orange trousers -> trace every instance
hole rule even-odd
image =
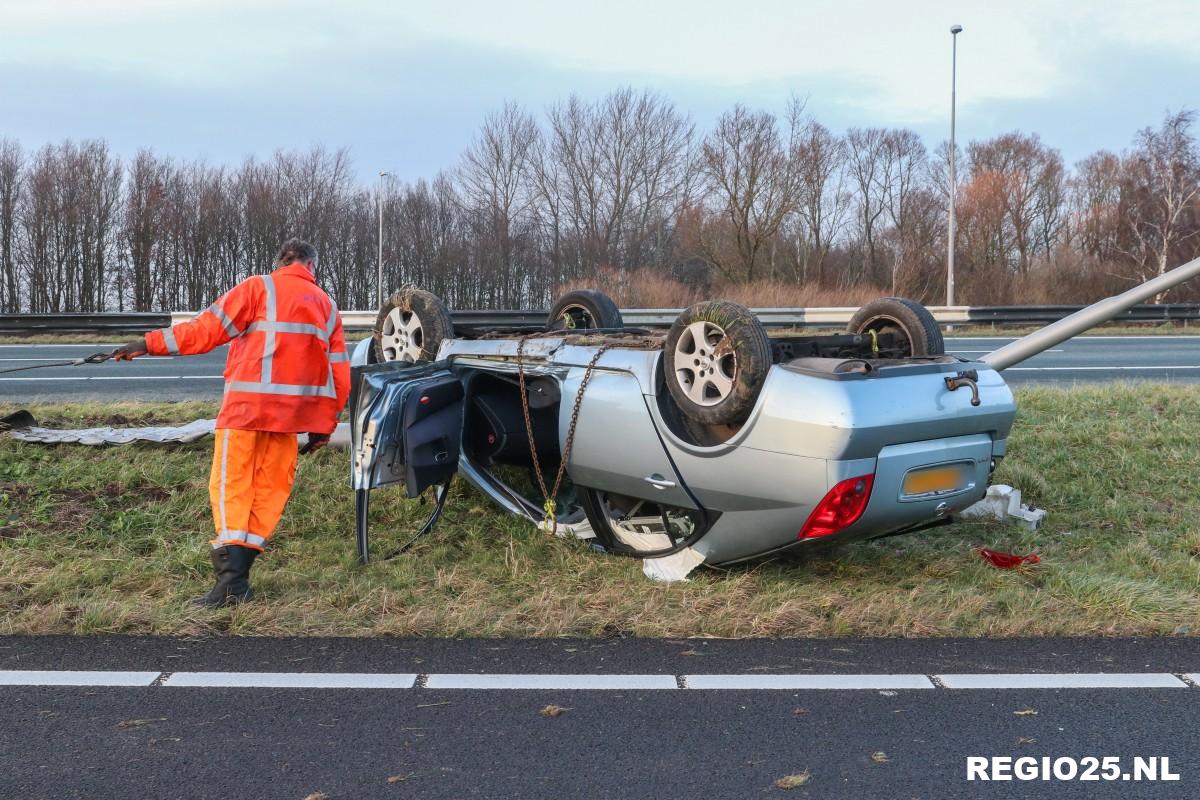
[[[212,542],[214,549],[231,543],[261,551],[272,535],[283,513],[293,485],[298,453],[296,434],[218,428],[215,432],[216,441],[209,488],[216,535]]]

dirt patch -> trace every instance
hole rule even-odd
[[[98,488],[76,489],[51,489],[42,491],[28,484],[8,482],[0,482],[0,496],[6,497],[11,516],[0,530],[0,538],[16,538],[24,532],[55,533],[75,531],[87,526],[101,510],[115,506],[129,507],[163,502],[172,497],[172,492],[165,488],[157,486],[124,487],[117,484],[109,484]],[[49,518],[36,518],[29,512],[34,505],[47,508]]]
[[[26,499],[36,494],[36,488],[30,485],[21,483],[0,481],[0,496],[6,497],[10,503],[16,503]]]

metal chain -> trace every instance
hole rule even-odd
[[[599,347],[587,365],[573,404],[567,435],[564,444],[552,492],[548,490],[541,468],[534,435],[527,392],[523,359],[525,343],[528,339],[546,335],[544,334],[531,334],[518,338],[516,361],[524,421],[535,475],[544,499],[543,509],[544,513],[543,525],[548,526],[552,535],[557,533],[556,498],[560,489],[573,443],[584,393],[600,357],[614,345],[606,344]]]

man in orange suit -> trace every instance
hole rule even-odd
[[[349,395],[349,363],[339,311],[330,297],[315,283],[316,249],[299,239],[290,239],[279,248],[274,272],[245,279],[192,321],[155,331],[114,351],[113,357],[122,361],[142,355],[199,355],[231,341],[224,374],[224,398],[216,424],[216,439],[209,489],[216,534],[210,551],[217,582],[211,591],[192,602],[215,608],[247,601],[254,597],[249,582],[249,569],[277,527],[292,489],[298,452],[297,433],[309,433],[308,451],[326,445]]]

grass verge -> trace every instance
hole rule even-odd
[[[294,496],[274,542],[254,570],[260,600],[245,608],[210,612],[192,609],[186,601],[211,583],[205,548],[211,533],[206,484],[212,443],[173,447],[44,447],[0,438],[0,633],[130,633],[291,635],[598,636],[622,633],[646,636],[988,635],[1183,634],[1200,629],[1200,502],[1197,490],[1200,388],[1107,385],[1093,388],[1019,390],[1020,416],[997,480],[1015,484],[1050,513],[1046,527],[1035,532],[996,523],[961,524],[931,532],[847,546],[829,554],[726,570],[699,570],[687,584],[659,585],[644,579],[638,561],[595,554],[581,543],[553,540],[495,509],[464,483],[457,483],[440,529],[403,557],[362,568],[355,563],[345,454],[326,450],[301,461]],[[54,405],[32,409],[37,416],[64,425],[184,421],[216,411],[211,404]],[[413,529],[428,508],[403,500],[399,491],[379,491],[372,499],[376,553]],[[1042,564],[1013,571],[995,570],[974,554],[978,546],[1041,555]]]

